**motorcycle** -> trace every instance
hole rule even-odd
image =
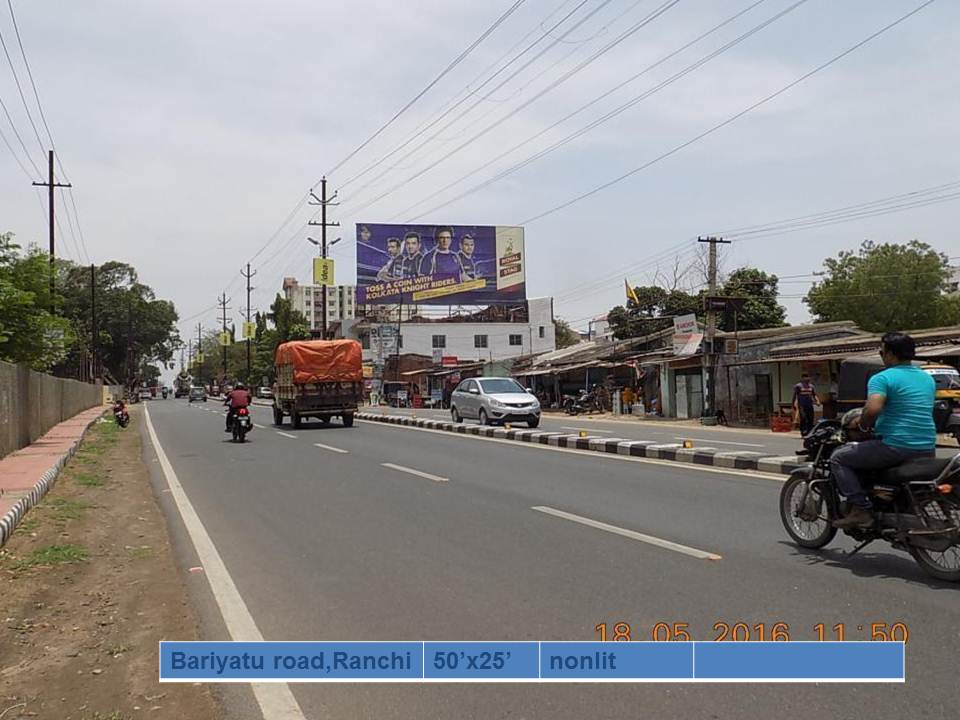
[[[116,422],[121,428],[125,428],[128,426],[130,418],[128,413],[125,408],[114,408],[114,417]]]
[[[882,470],[859,472],[860,480],[872,500],[874,520],[872,527],[843,529],[858,543],[851,556],[876,540],[884,540],[897,549],[909,552],[920,567],[931,576],[950,582],[960,582],[960,453],[951,458],[919,458]],[[832,523],[846,515],[851,509],[850,503],[842,497],[830,471],[829,459],[835,450],[853,439],[849,436],[855,431],[844,428],[839,420],[820,420],[804,439],[804,448],[795,454],[811,459],[811,464],[793,471],[780,492],[780,516],[788,535],[802,548],[820,549],[832,541],[838,531]]]
[[[568,395],[564,397],[563,409],[570,415],[577,415],[581,413],[585,413],[602,412],[596,387],[590,391],[585,389],[581,389],[578,396],[574,396]]]
[[[253,425],[248,408],[238,408],[235,413],[229,412],[229,424],[232,435],[233,442],[243,443],[247,434],[253,427]]]

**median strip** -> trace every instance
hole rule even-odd
[[[808,464],[793,456],[778,456],[771,453],[743,450],[722,450],[712,447],[684,448],[681,443],[667,443],[649,440],[632,441],[606,437],[590,436],[583,437],[567,433],[475,425],[423,418],[367,412],[356,413],[357,420],[404,426],[518,442],[543,444],[560,448],[575,449],[723,468],[749,470],[785,475]]]

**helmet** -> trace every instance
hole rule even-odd
[[[238,382],[234,388],[242,390],[246,388],[245,387],[244,383],[240,382]]]
[[[857,408],[848,411],[842,416],[841,425],[845,438],[849,441],[860,441],[868,439],[873,435],[872,430],[864,430],[860,428],[860,423],[862,416],[863,408]]]

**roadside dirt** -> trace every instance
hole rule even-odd
[[[37,718],[56,720],[129,720],[134,718],[212,720],[222,717],[209,686],[158,683],[158,641],[163,638],[189,640],[198,638],[197,624],[179,570],[175,567],[164,520],[152,493],[136,424],[142,419],[138,408],[133,408],[131,426],[122,431],[112,421],[95,424],[45,500],[28,514],[0,555],[0,719]]]

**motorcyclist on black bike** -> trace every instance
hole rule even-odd
[[[933,416],[935,382],[931,376],[911,363],[915,356],[915,341],[908,335],[896,331],[883,335],[880,353],[886,369],[870,377],[867,387],[867,401],[857,422],[857,429],[863,432],[876,431],[878,437],[846,444],[836,450],[830,460],[831,471],[840,491],[853,506],[847,515],[832,524],[841,529],[872,527],[874,520],[870,498],[864,491],[857,474],[857,470],[880,469],[895,466],[913,458],[930,457],[935,455],[936,431]]]
[[[248,407],[252,403],[252,399],[251,395],[242,382],[238,382],[235,387],[225,398],[224,404],[231,406],[226,416],[226,423],[225,432],[231,432],[231,424],[239,409]]]

